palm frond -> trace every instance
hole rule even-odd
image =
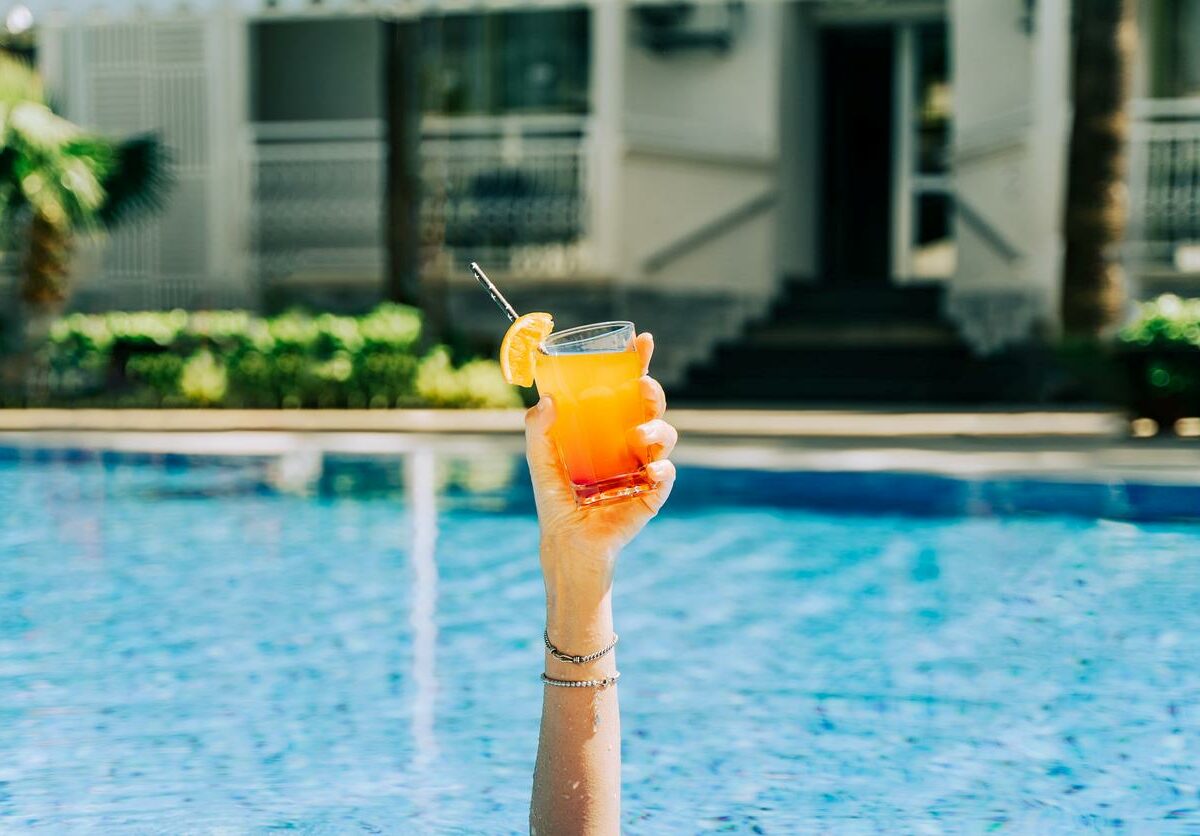
[[[45,93],[40,75],[27,63],[7,53],[0,52],[0,103],[13,104],[24,102],[45,103]]]
[[[106,196],[98,212],[99,222],[109,227],[135,219],[140,215],[160,209],[165,205],[167,195],[173,183],[170,167],[170,155],[156,135],[148,134],[131,138],[115,145],[111,167],[100,183]]]
[[[64,147],[80,134],[80,128],[69,121],[53,113],[46,105],[37,102],[26,101],[13,104],[8,111],[7,118],[8,142],[20,142],[39,152],[51,154],[60,154],[64,152]]]

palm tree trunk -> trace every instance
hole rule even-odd
[[[49,393],[49,368],[44,349],[54,319],[62,312],[67,298],[72,244],[70,232],[36,213],[29,225],[28,235],[29,247],[26,255],[20,291],[22,303],[21,310],[20,347],[17,353],[16,376],[27,405],[44,401]]]
[[[29,248],[26,256],[21,293],[23,301],[29,306],[61,306],[67,298],[70,261],[72,248],[69,231],[51,222],[39,213],[33,216],[29,229]]]
[[[1124,234],[1128,200],[1125,182],[1128,126],[1127,106],[1131,83],[1132,55],[1135,39],[1134,0],[1074,0],[1076,39],[1073,68],[1074,113],[1069,146],[1068,177],[1064,224],[1065,252],[1061,303],[1065,335],[1093,339],[1104,336],[1120,323],[1126,303],[1125,281],[1119,260],[1119,247]]]

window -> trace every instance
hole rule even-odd
[[[1200,96],[1200,0],[1150,0],[1148,14],[1150,54],[1148,62],[1150,96],[1158,98],[1177,98]]]
[[[424,112],[443,115],[481,115],[510,113],[549,113],[572,114],[587,113],[590,57],[589,16],[587,10],[558,10],[460,14],[428,17],[422,21],[422,99]]]
[[[345,120],[382,118],[383,113],[382,98],[382,27],[377,20],[365,18],[274,21],[253,23],[250,28],[251,62],[251,120],[257,122]]]

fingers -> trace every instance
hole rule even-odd
[[[667,458],[675,447],[678,439],[678,434],[674,427],[659,417],[634,428],[635,444],[635,449],[645,449],[645,460],[652,462]]]
[[[635,347],[640,357],[642,364],[642,374],[648,373],[649,365],[654,349],[654,344],[653,335],[647,331],[635,337]]]
[[[648,419],[660,418],[665,413],[666,405],[665,393],[660,383],[652,377],[644,376],[640,380],[640,389],[644,404],[645,412]]]
[[[652,515],[657,514],[671,494],[676,478],[676,466],[670,461],[665,459],[649,463],[646,467],[646,472],[650,479],[656,483],[654,489],[640,497],[642,502]]]

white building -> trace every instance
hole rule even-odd
[[[460,327],[492,321],[464,266],[479,259],[521,305],[554,310],[561,321],[620,313],[672,334],[660,370],[671,379],[764,312],[788,281],[852,292],[932,282],[945,283],[945,310],[977,348],[992,349],[1055,328],[1061,253],[1060,224],[1068,114],[1069,0],[836,0],[667,4],[612,0],[568,4],[551,0],[190,0],[23,0],[35,13],[40,63],[68,117],[107,133],[159,130],[175,153],[179,180],[167,213],[144,227],[118,233],[82,272],[79,303],[90,307],[254,304],[278,294],[343,299],[379,296],[391,265],[418,264],[424,297]],[[1200,0],[1146,0],[1140,10],[1146,45],[1137,75],[1130,265],[1148,288],[1185,287],[1200,261]],[[420,182],[420,205],[407,202],[403,132],[419,137],[410,162]]]

